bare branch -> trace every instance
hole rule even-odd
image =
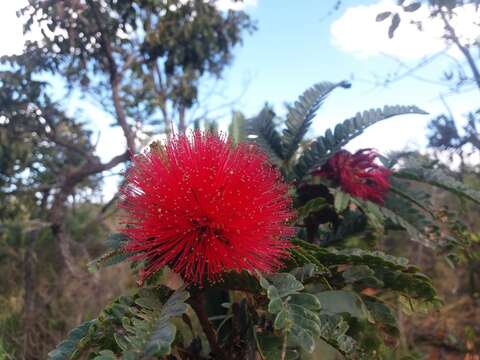
[[[112,47],[102,23],[96,4],[91,0],[87,0],[87,4],[91,7],[97,27],[100,33],[100,40],[101,47],[108,61],[108,69],[110,77],[110,82],[112,93],[112,98],[117,118],[117,122],[122,129],[127,142],[127,146],[130,151],[135,152],[136,148],[135,141],[135,135],[132,129],[128,123],[125,111],[121,102],[120,91],[121,75],[118,71],[118,67],[114,58]]]
[[[470,51],[468,47],[463,45],[460,41],[454,29],[451,25],[444,11],[440,8],[439,12],[444,23],[446,31],[448,32],[448,39],[452,40],[453,42],[458,48],[462,53],[466,59],[470,67],[474,79],[479,91],[480,91],[480,72]]]

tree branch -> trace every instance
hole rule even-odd
[[[72,274],[76,274],[76,269],[71,252],[68,238],[65,232],[63,218],[64,220],[64,209],[69,195],[73,193],[76,185],[85,179],[89,176],[108,170],[129,159],[129,152],[127,151],[124,153],[116,156],[106,163],[96,162],[98,163],[86,163],[76,170],[67,174],[59,186],[59,190],[54,196],[49,214],[49,221],[51,222],[52,232],[57,240],[62,259],[66,267]]]
[[[126,113],[121,102],[120,92],[121,74],[119,74],[117,65],[113,55],[113,50],[108,38],[106,31],[103,26],[98,10],[93,0],[87,0],[87,3],[92,10],[97,27],[100,33],[100,37],[99,40],[103,51],[107,60],[107,65],[110,77],[110,82],[112,93],[112,98],[117,118],[117,122],[122,129],[126,140],[128,149],[134,153],[136,149],[135,140],[135,135],[127,121]]]
[[[468,47],[463,45],[460,41],[454,29],[449,22],[445,13],[441,8],[439,11],[445,26],[445,28],[449,34],[448,38],[454,42],[454,43],[459,49],[465,57],[469,65],[473,75],[474,79],[479,91],[480,91],[480,72],[470,52]]]

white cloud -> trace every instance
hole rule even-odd
[[[18,54],[22,52],[24,40],[21,21],[16,15],[16,11],[26,5],[26,1],[22,0],[23,1],[0,1],[0,56]]]
[[[217,0],[216,5],[220,10],[230,10],[228,9],[235,10],[245,10],[246,8],[250,8],[258,6],[257,5],[257,0],[245,0],[241,1],[229,0]]]
[[[428,9],[425,5],[415,12],[410,13],[404,12],[391,0],[383,0],[371,5],[361,5],[348,8],[342,16],[331,25],[331,39],[333,44],[340,49],[361,58],[365,58],[382,54],[386,54],[404,59],[418,59],[442,50],[446,45],[442,38],[443,26],[441,19],[430,18]],[[480,13],[476,11],[472,3],[455,9],[456,16],[451,22],[464,43],[472,43],[480,34],[480,27],[478,23]],[[393,39],[389,39],[387,33],[390,23],[390,19],[380,22],[375,21],[376,15],[384,11],[399,11],[401,15],[401,23]],[[421,21],[423,25],[423,31],[419,31],[411,21]]]

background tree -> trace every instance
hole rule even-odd
[[[174,359],[336,359],[340,358],[391,359],[412,353],[407,347],[395,350],[402,332],[395,314],[418,310],[439,303],[429,279],[407,260],[380,251],[391,233],[397,234],[405,244],[409,241],[427,246],[437,255],[460,251],[469,244],[468,234],[458,231],[459,219],[443,210],[444,203],[431,203],[429,193],[420,186],[480,205],[480,194],[449,177],[442,169],[404,161],[404,156],[381,157],[383,165],[375,161],[380,156],[369,148],[352,153],[341,148],[376,123],[404,114],[426,114],[415,106],[389,106],[357,113],[310,142],[305,137],[317,111],[329,94],[337,88],[348,88],[350,84],[323,82],[308,88],[289,108],[285,118],[277,117],[270,106],[265,106],[256,117],[247,120],[236,113],[231,128],[234,139],[251,139],[268,154],[271,163],[258,162],[256,148],[244,143],[235,148],[214,134],[195,133],[194,141],[186,137],[169,139],[168,145],[153,143],[133,165],[122,202],[124,227],[110,237],[111,250],[93,262],[96,268],[113,265],[128,259],[140,278],[139,287],[105,307],[98,317],[84,322],[49,354],[51,359],[77,359],[84,356],[112,359],[120,357],[130,359],[170,357]],[[274,255],[289,252],[278,272],[264,271],[278,259],[265,262],[266,251]],[[282,230],[294,246],[277,253],[270,249],[272,235],[282,247]],[[177,282],[167,281],[173,270],[177,275]],[[227,154],[242,151],[251,152],[248,156]],[[291,205],[296,211],[296,216],[290,218]],[[229,294],[226,298],[218,296],[220,290]],[[288,180],[288,187],[280,185],[282,180]],[[247,161],[252,169],[240,164]],[[213,172],[215,181],[207,180]],[[290,205],[286,193],[294,200]]]
[[[422,72],[437,58],[447,59],[447,64],[444,71],[433,81],[439,85],[440,93],[439,97],[445,107],[445,113],[438,115],[429,122],[428,145],[434,154],[426,155],[413,154],[409,161],[422,162],[433,168],[444,168],[459,181],[478,189],[478,156],[480,152],[479,109],[473,108],[462,118],[452,112],[448,104],[447,97],[451,93],[460,94],[471,92],[478,97],[480,89],[480,59],[478,55],[480,48],[480,42],[470,34],[462,34],[457,20],[461,11],[477,13],[480,4],[477,0],[465,1],[399,1],[394,9],[388,9],[377,15],[377,21],[389,21],[388,36],[393,38],[397,29],[404,24],[407,13],[423,10],[428,13],[428,21],[438,21],[442,26],[443,31],[444,49],[421,60],[412,66],[395,59],[399,66],[399,70],[387,76],[383,85],[389,85],[405,77],[413,77],[420,81],[432,81],[422,76]],[[478,293],[478,271],[479,267],[478,226],[473,209],[467,204],[450,199],[447,211],[457,210],[473,231],[468,235],[474,240],[467,251],[458,253],[452,258],[446,258],[448,264],[432,260],[430,249],[416,248],[407,250],[432,276],[436,285],[446,300],[445,308],[441,312],[443,321],[437,322],[438,318],[429,317],[406,325],[406,338],[404,343],[414,344],[430,353],[430,357],[452,356],[462,357],[472,351],[479,338],[474,324],[478,321],[473,311]],[[424,23],[417,20],[414,24],[419,32],[424,31]],[[439,193],[432,193],[432,199],[437,202],[445,200]],[[391,241],[391,245],[404,248],[400,242]],[[470,25],[479,29],[480,23],[473,21]],[[465,310],[461,316],[457,313],[460,306]],[[433,332],[430,327],[434,322],[438,330]],[[459,56],[450,56],[451,51],[455,51]],[[456,341],[448,341],[450,337]]]
[[[473,109],[467,116],[467,123],[461,131],[457,125],[461,119],[456,119],[450,110],[444,96],[450,92],[460,93],[473,90],[478,93],[480,89],[480,61],[477,55],[480,50],[480,44],[479,39],[465,38],[460,35],[454,24],[460,10],[477,12],[480,5],[479,0],[463,0],[441,1],[434,0],[409,2],[402,0],[398,0],[399,7],[378,14],[376,20],[381,22],[390,21],[388,32],[390,38],[394,37],[396,29],[402,25],[402,19],[406,13],[427,9],[429,20],[439,20],[443,26],[444,49],[422,60],[414,66],[408,66],[397,59],[402,68],[400,72],[389,75],[386,80],[386,84],[392,83],[406,76],[414,76],[428,65],[435,58],[442,54],[449,59],[449,65],[436,81],[447,89],[447,93],[441,93],[440,97],[446,108],[446,114],[440,115],[431,121],[429,125],[431,132],[429,136],[429,145],[433,148],[440,150],[452,150],[459,155],[463,164],[464,151],[480,151],[480,139],[477,128],[478,124],[478,109]],[[422,21],[412,22],[420,32],[425,28]],[[459,59],[448,55],[449,50],[456,50],[460,55]],[[474,23],[468,25],[480,27],[479,23]],[[465,148],[469,145],[470,149]]]
[[[105,232],[112,200],[104,204],[99,203],[102,179],[111,170],[126,163],[148,136],[147,127],[158,132],[169,132],[175,125],[182,132],[187,126],[185,114],[197,101],[201,80],[208,77],[219,78],[232,59],[232,48],[240,43],[243,32],[255,29],[249,17],[241,11],[220,11],[213,1],[58,1],[31,1],[20,13],[25,22],[24,30],[27,35],[40,32],[40,39],[27,41],[23,54],[2,57],[3,69],[0,75],[0,227],[1,266],[12,275],[0,281],[2,303],[9,305],[0,320],[0,333],[13,349],[21,350],[16,356],[32,359],[44,357],[46,352],[83,312],[96,311],[99,305],[94,301],[80,300],[81,289],[73,298],[72,288],[81,286],[85,267],[77,265],[101,249],[96,237]],[[67,108],[68,100],[77,98],[86,98],[112,117],[113,126],[121,128],[126,146],[119,154],[105,161],[98,156],[91,126],[96,120],[80,109],[75,112]],[[52,311],[72,312],[61,323],[51,324]],[[25,300],[20,308],[8,302],[12,298]],[[101,291],[106,295],[115,289]]]

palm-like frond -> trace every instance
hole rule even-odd
[[[416,106],[398,106],[386,106],[382,109],[373,109],[361,113],[357,113],[355,117],[348,119],[341,123],[336,125],[333,132],[329,128],[324,135],[317,138],[310,145],[303,153],[296,164],[294,171],[297,179],[301,179],[315,166],[321,166],[336,152],[354,138],[362,134],[365,129],[378,122],[395,116],[409,114],[428,114]]]
[[[282,145],[284,157],[287,161],[294,155],[308,130],[317,111],[327,96],[337,87],[349,88],[351,84],[345,81],[337,83],[323,82],[316,84],[305,91],[299,98],[294,105],[288,108],[288,112],[286,120],[286,128],[283,130]]]
[[[246,128],[245,130],[248,137],[264,149],[270,157],[270,160],[274,163],[280,166],[284,158],[282,148],[281,139],[280,135],[276,129],[273,120],[276,114],[266,105],[257,116],[248,120],[246,124]]]

